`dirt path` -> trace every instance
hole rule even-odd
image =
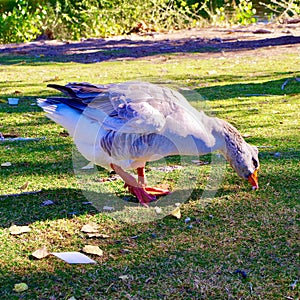
[[[101,39],[88,39],[77,42],[65,42],[53,40],[37,41],[29,43],[0,45],[0,56],[5,55],[8,64],[12,56],[33,56],[43,58],[43,60],[56,61],[72,61],[84,63],[91,63],[115,60],[127,60],[138,59],[149,60],[162,55],[175,53],[179,56],[201,58],[206,59],[210,57],[227,56],[257,55],[266,56],[274,55],[282,53],[300,53],[300,23],[292,24],[277,25],[273,24],[263,25],[252,25],[247,27],[223,28],[210,28],[186,30],[167,33],[152,33],[145,35],[134,35]]]

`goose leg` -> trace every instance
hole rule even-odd
[[[113,164],[110,164],[111,168],[124,180],[125,184],[126,185],[123,186],[128,187],[129,192],[137,197],[138,201],[143,205],[147,207],[147,203],[157,200],[155,196],[150,194],[147,192],[142,184],[137,182],[135,178],[131,175],[123,170],[122,168],[117,165]]]
[[[141,168],[137,168],[138,179],[138,183],[139,183],[145,188],[143,189],[152,195],[161,196],[162,196],[170,194],[170,193],[168,190],[162,189],[155,187],[149,187],[146,185],[145,174],[145,168],[143,167],[139,167]]]

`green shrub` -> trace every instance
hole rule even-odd
[[[202,6],[202,8],[208,16],[211,24],[214,25],[229,25],[238,24],[245,25],[256,22],[256,19],[254,17],[256,11],[253,7],[252,1],[246,0],[241,0],[236,3],[235,1],[229,1],[224,5],[218,5],[215,7],[212,0],[205,0]]]
[[[10,10],[0,14],[0,43],[32,41],[46,30],[56,39],[71,39],[76,40],[89,37],[105,37],[126,34],[136,31],[156,31],[189,28],[205,24],[217,25],[248,24],[257,21],[254,17],[255,10],[251,1],[247,0],[225,0],[221,1],[205,0],[200,1],[192,0],[103,0],[41,0],[34,2],[22,0],[12,0],[16,2]],[[284,13],[290,16],[300,13],[300,0],[271,0],[270,8],[277,13]]]
[[[30,41],[34,39],[39,35],[40,35],[43,29],[43,25],[47,14],[46,8],[40,5],[39,5],[34,9],[29,5],[27,1],[21,0],[16,0],[16,4],[12,11],[4,12],[0,17],[0,43],[15,42],[23,42]]]

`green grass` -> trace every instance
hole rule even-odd
[[[288,79],[299,75],[299,55],[283,54],[277,57],[252,57],[197,60],[169,55],[166,60],[111,62],[88,64],[43,62],[36,58],[9,57],[10,64],[5,64],[6,56],[0,58],[0,132],[33,138],[46,137],[41,141],[5,143],[0,144],[0,162],[11,162],[13,166],[0,169],[1,180],[0,195],[42,190],[35,194],[0,197],[0,299],[68,299],[73,296],[77,299],[299,299],[299,284],[294,284],[298,278],[299,252],[297,241],[299,234],[299,139],[299,118],[300,82],[290,81],[282,91],[281,86]],[[171,82],[180,86],[188,86],[201,96],[187,93],[192,105],[199,109],[204,108],[208,113],[227,120],[237,127],[249,142],[260,147],[260,189],[254,193],[246,182],[241,181],[230,167],[226,167],[226,174],[214,198],[203,199],[202,195],[209,166],[199,166],[200,177],[192,194],[182,207],[182,216],[180,220],[168,217],[148,223],[130,224],[115,220],[110,214],[98,213],[94,206],[82,204],[88,200],[74,173],[72,159],[73,144],[70,138],[64,136],[64,129],[48,120],[37,106],[32,105],[37,97],[51,96],[55,92],[46,88],[47,83],[52,81],[61,84],[71,81],[87,81],[97,83],[118,82],[136,79],[157,82]],[[78,251],[86,244],[98,245],[105,253],[101,258],[93,257],[98,265],[69,265],[53,257],[35,261],[29,256],[33,251],[45,245],[51,252]],[[80,230],[81,226],[90,222],[98,223],[101,232],[111,235],[108,239],[89,239]],[[29,225],[33,231],[19,236],[10,235],[8,229],[12,224]],[[20,294],[13,291],[14,283],[26,282],[30,289]],[[21,99],[18,107],[10,107],[6,103],[8,97],[17,95]],[[120,193],[121,182],[113,180],[110,185]],[[56,203],[51,206],[41,206],[42,201],[50,199]],[[99,170],[103,177],[109,176],[106,170]],[[20,187],[28,182],[27,190],[21,191]],[[192,218],[188,225],[184,221],[186,217]],[[127,275],[126,279],[119,279],[120,275]]]

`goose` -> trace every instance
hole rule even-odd
[[[145,163],[173,155],[203,155],[217,150],[221,153],[241,178],[249,181],[253,190],[258,189],[258,175],[259,163],[257,147],[249,145],[234,126],[223,120],[215,117],[211,117],[191,106],[184,96],[177,91],[163,86],[146,82],[127,82],[101,85],[82,82],[84,83],[69,83],[65,85],[49,84],[48,86],[64,93],[68,97],[52,97],[37,100],[38,105],[47,113],[47,117],[64,127],[68,131],[79,151],[86,159],[95,164],[116,172],[123,180],[130,193],[136,196],[140,204],[146,206],[158,196],[169,194],[169,190],[147,186],[145,176]],[[137,169],[137,178],[128,173],[129,169]]]

